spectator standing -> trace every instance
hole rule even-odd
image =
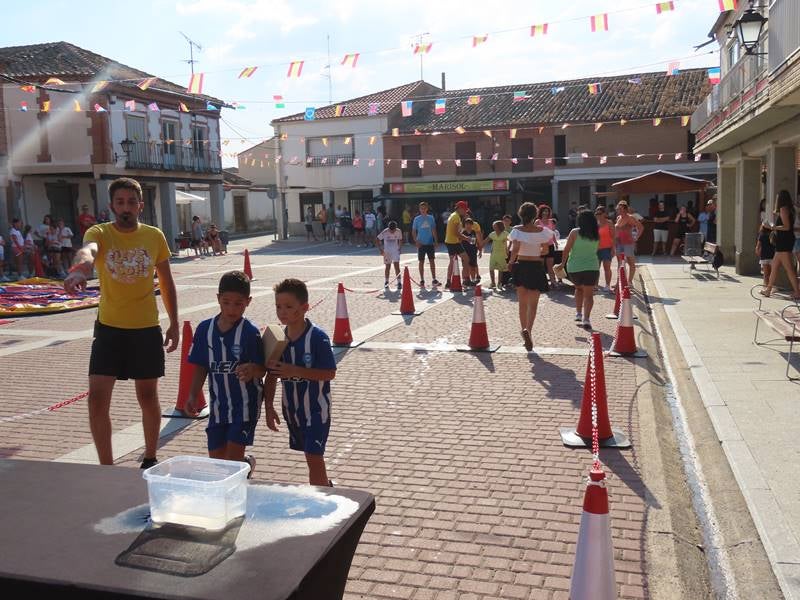
[[[766,199],[762,197],[759,207],[759,224],[757,242],[755,251],[762,269],[763,279],[763,285],[766,287],[769,283],[771,272],[771,264],[775,254],[775,249],[770,238],[773,227],[771,215],[766,209]]]
[[[203,227],[202,222],[199,216],[195,215],[192,220],[191,233],[191,244],[196,256],[201,254],[206,255],[208,254],[208,244],[206,241],[206,234]]]
[[[462,282],[466,282],[469,278],[468,257],[463,245],[467,239],[462,232],[462,219],[467,213],[469,208],[467,202],[462,200],[457,202],[454,207],[454,211],[448,217],[445,234],[445,245],[448,251],[449,261],[445,288],[450,289],[453,270],[458,268],[457,259],[461,261],[462,272],[461,276]]]
[[[624,254],[626,262],[628,266],[628,280],[632,286],[636,267],[635,256],[635,242],[641,234],[644,228],[641,222],[630,213],[629,206],[626,201],[622,200],[617,203],[617,215],[615,225],[616,241],[615,239],[616,252]]]
[[[612,259],[616,253],[614,226],[608,218],[606,212],[606,206],[600,205],[595,210],[595,215],[598,225],[598,235],[599,237],[597,255],[604,272],[605,282],[605,286],[604,291],[611,292],[612,269],[611,268]]]
[[[52,216],[48,214],[43,217],[42,222],[34,229],[32,231],[33,240],[36,248],[38,248],[40,256],[45,257],[47,252],[46,238],[49,232],[52,221]]]
[[[89,212],[89,207],[86,203],[81,206],[81,211],[78,217],[78,226],[80,235],[82,240],[87,230],[97,222],[98,222],[94,215]],[[108,222],[107,213],[106,214],[106,218],[104,222]]]
[[[779,191],[776,200],[775,218],[772,235],[775,254],[772,260],[770,278],[767,286],[760,293],[766,297],[770,296],[776,280],[779,266],[783,266],[792,288],[792,298],[800,301],[800,291],[795,269],[792,264],[791,257],[795,242],[794,225],[796,214],[790,193],[786,189]]]
[[[570,230],[574,229],[577,225],[578,208],[576,202],[572,201],[568,212],[568,223]]]
[[[716,205],[714,199],[710,199],[706,204],[706,212],[708,216],[707,223],[707,241],[711,243],[716,243],[717,223]]]
[[[207,233],[207,242],[211,249],[214,256],[223,254],[223,246],[220,234],[220,232],[215,223],[211,223]]]
[[[694,216],[689,212],[687,206],[681,206],[674,220],[677,225],[676,235],[672,245],[671,255],[676,255],[680,247],[684,242],[686,234],[696,223]]]
[[[595,288],[599,280],[599,261],[598,257],[599,237],[598,220],[588,209],[579,212],[577,219],[578,227],[572,230],[568,236],[562,256],[562,263],[558,266],[566,269],[569,279],[575,284],[576,323],[581,323],[585,330],[591,330],[590,314],[593,307],[593,297]]]
[[[343,241],[342,225],[341,220],[344,212],[341,206],[342,205],[338,205],[334,211],[334,233],[337,244],[341,244]]]
[[[304,221],[306,233],[307,241],[311,241],[313,237],[313,241],[318,241],[314,233],[313,228],[314,215],[312,207],[308,205],[304,217]]]
[[[45,245],[49,269],[54,276],[65,278],[66,274],[62,268],[61,257],[62,250],[60,232],[56,222],[52,221],[45,235]]]
[[[11,280],[6,276],[5,271],[5,240],[1,234],[0,237],[0,282],[7,282]]]
[[[70,228],[66,226],[63,219],[58,219],[57,224],[59,233],[61,248],[61,264],[68,268],[72,263],[74,257],[75,251],[73,247],[73,238],[74,234]]]
[[[657,256],[658,252],[659,243],[661,246],[661,254],[668,254],[666,249],[668,238],[670,217],[665,208],[665,201],[659,200],[657,204],[657,209],[653,218],[654,224],[653,233],[654,234],[652,256]]]
[[[163,233],[159,229],[138,222],[144,206],[141,185],[133,179],[119,177],[108,186],[115,222],[93,225],[84,235],[84,245],[77,253],[76,261],[64,283],[65,290],[69,293],[85,288],[88,278],[96,265],[102,291],[89,364],[89,390],[88,405],[90,426],[100,464],[113,465],[110,407],[115,382],[120,379],[134,379],[137,401],[141,407],[145,444],[144,458],[140,468],[148,468],[157,463],[156,453],[161,423],[161,412],[158,397],[158,379],[164,375],[164,345],[168,353],[174,351],[179,341],[177,294],[169,263],[170,251]],[[161,297],[169,319],[168,329],[162,338],[154,286],[154,273],[157,273]]]
[[[495,289],[498,284],[501,288],[505,288],[503,277],[508,268],[507,246],[508,234],[504,227],[503,221],[498,220],[493,223],[493,231],[489,234],[488,239],[491,244],[491,251],[489,263],[489,270],[491,285],[491,289]],[[497,278],[495,278],[495,270],[497,273]]]
[[[364,223],[364,229],[365,247],[368,245],[373,245],[376,235],[377,218],[375,214],[372,210],[364,211],[363,217]]]
[[[478,258],[481,251],[478,245],[477,234],[475,227],[475,222],[471,217],[467,217],[464,221],[464,225],[463,234],[466,238],[462,244],[466,253],[468,258],[469,274],[469,278],[463,282],[465,285],[472,286],[477,285],[480,280],[478,273]]]
[[[106,223],[110,221],[108,211],[104,209],[104,210],[99,211],[97,222],[100,223]]]
[[[326,241],[328,237],[327,227],[328,223],[328,213],[327,209],[323,203],[321,210],[317,213],[317,218],[320,222],[322,231],[322,237],[323,241]]]
[[[556,221],[552,216],[552,210],[548,205],[543,204],[539,206],[539,217],[536,223],[537,226],[548,229],[553,234],[548,246],[548,251],[545,258],[545,264],[550,281],[551,287],[558,287],[559,283],[553,269],[554,262],[556,254],[556,247],[559,237]]]
[[[437,286],[441,283],[436,279],[435,258],[435,248],[438,243],[438,239],[435,220],[433,216],[429,214],[429,205],[425,201],[419,203],[419,214],[414,218],[411,229],[411,233],[413,241],[417,248],[418,254],[418,262],[420,278],[420,286],[424,287],[425,283],[424,274],[424,265],[425,257],[427,256],[430,268],[433,286]]]
[[[22,222],[19,218],[14,218],[9,233],[11,247],[11,251],[14,261],[18,279],[24,278],[28,276],[28,272],[23,269],[23,264],[26,260],[25,251],[25,239],[21,230],[22,226]]]
[[[704,242],[708,240],[708,225],[709,215],[707,211],[703,211],[699,213],[697,218],[698,226],[698,230],[701,235]]]
[[[410,243],[410,230],[412,221],[412,217],[407,204],[402,213],[402,227],[403,239],[404,243]]]
[[[363,244],[366,248],[366,244],[364,241],[364,233],[365,229],[364,220],[359,210],[357,208],[354,212],[352,221],[353,233],[353,238],[357,248]]]

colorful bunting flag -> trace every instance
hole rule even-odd
[[[590,17],[591,32],[608,31],[608,14],[606,13],[601,14]]]
[[[20,87],[21,91],[29,93],[35,93],[36,89],[34,85],[24,85]]]
[[[440,166],[442,165],[442,160],[440,159],[436,159],[436,163],[439,167]]]
[[[666,74],[671,76],[679,74],[680,70],[680,61],[673,61],[668,63],[667,70]]]
[[[548,165],[552,165],[553,163],[553,159],[551,158],[545,158],[545,164]]]
[[[328,141],[327,137],[322,137],[321,139],[323,146],[327,147],[328,145]]]
[[[663,154],[658,154],[657,160],[662,160]]]
[[[96,82],[92,90],[92,93],[98,93],[102,91],[108,86],[109,82],[104,80],[103,80]]]
[[[545,127],[542,126],[538,127],[538,133],[541,134],[543,133],[544,129],[544,128]]]
[[[588,90],[590,95],[598,95],[601,90],[601,84],[599,83],[591,83],[593,84],[588,84]]]
[[[594,131],[597,132],[603,125],[602,121],[594,124]]]
[[[519,161],[518,160],[518,159],[514,157],[513,156],[511,160],[512,164],[517,165]]]
[[[107,110],[102,106],[98,103],[96,103],[95,102],[94,107],[95,112],[99,113],[103,112],[107,112]]]
[[[124,102],[124,106],[125,110],[130,111],[135,111],[136,109],[136,104],[135,100],[128,100]]]
[[[624,119],[620,119],[620,125],[623,126],[627,123],[627,120]]]
[[[255,67],[247,67],[242,70],[239,74],[238,77],[239,79],[246,78],[251,78],[254,74],[256,71],[258,67],[253,66]]]
[[[148,105],[148,110],[153,111],[158,111],[160,110],[156,102],[153,102]]]
[[[179,110],[182,112],[188,113],[189,112],[189,108],[188,107],[185,103],[181,102],[179,102]]]
[[[738,6],[738,0],[719,0],[719,8],[720,12],[724,12],[730,10],[737,10]]]
[[[681,119],[681,126],[683,127],[687,127],[685,126],[689,125],[691,118],[690,116],[682,116]]]
[[[534,37],[538,35],[546,35],[548,32],[548,22],[543,24],[536,24],[531,26],[530,31],[530,35]]]
[[[588,152],[584,152],[580,154],[582,159],[586,159],[590,157],[589,156]]]
[[[46,100],[42,102],[41,112],[48,113],[50,110],[51,101],[50,100]]]
[[[418,165],[420,169],[423,169],[424,167],[425,161],[424,159],[420,159],[419,161],[418,159]]]
[[[359,164],[360,159],[356,158],[354,158],[352,164],[354,166],[358,166]]]
[[[379,103],[377,102],[371,102],[368,106],[368,116],[374,116],[378,114],[379,107]]]
[[[476,47],[481,44],[485,43],[488,39],[488,34],[485,34],[481,36],[473,36],[472,41],[472,48]]]
[[[299,78],[301,75],[304,63],[304,61],[294,61],[289,63],[289,67],[287,73],[287,78]]]
[[[680,160],[682,156],[682,153],[676,153],[674,157],[676,161],[677,160]]]
[[[461,160],[459,159],[455,159],[455,166],[457,167],[461,167]]]
[[[494,153],[491,158],[492,161],[497,161],[498,159],[499,154],[498,153]]]
[[[82,112],[82,109],[78,100],[74,100],[74,112]]]
[[[407,160],[405,159],[401,159],[400,166],[401,169],[407,169]]]
[[[157,81],[157,77],[151,77],[142,80],[136,84],[140,90],[145,91],[152,85]]]
[[[355,68],[360,55],[358,52],[353,54],[346,54],[342,60],[341,63],[342,66],[350,66],[351,68]]]
[[[376,141],[376,136],[370,136],[369,139],[369,145],[374,145]]]
[[[562,130],[568,128],[569,126],[569,124],[568,123],[564,123],[561,127]]]
[[[426,54],[430,52],[432,47],[432,43],[428,43],[426,44],[415,44],[413,54]]]
[[[513,94],[513,102],[518,102],[523,101],[529,98],[526,91],[514,91]]]
[[[399,137],[399,128],[393,128],[391,134],[394,137]]]
[[[285,104],[282,95],[273,95],[274,107],[274,108],[279,109],[285,108]]]
[[[489,130],[483,130],[484,135],[491,138],[492,136],[492,132]]]
[[[478,161],[482,160],[482,153],[480,152],[476,152],[475,160],[479,160]]]
[[[349,136],[347,136],[346,138],[345,136],[344,142],[343,140],[344,145],[350,145],[352,140],[353,139]]]
[[[467,102],[468,105],[476,105],[480,103],[481,99],[482,98],[478,95],[472,95],[468,97]]]
[[[510,128],[509,135],[510,139],[515,139],[517,134],[517,130],[516,128],[512,128],[511,130]]]
[[[412,116],[413,110],[412,111],[413,101],[409,100],[401,101],[401,109],[403,117],[408,117]]]
[[[52,77],[46,80],[45,85],[66,85],[64,81],[60,79],[55,77]]]
[[[667,12],[674,11],[674,1],[670,1],[666,2],[657,2],[656,7],[657,14],[661,14]]]
[[[437,115],[445,114],[446,110],[446,99],[441,98],[435,100],[435,108],[434,113]]]
[[[454,131],[459,134],[463,134],[465,133],[465,129],[461,126],[456,126],[458,127],[455,127]]]
[[[640,159],[646,155],[644,154],[636,154],[636,158],[639,159]]]
[[[557,87],[552,87],[551,90],[551,94],[554,95],[555,95],[564,91],[565,89],[565,87],[561,86]]]
[[[191,94],[202,94],[202,90],[204,77],[204,73],[198,73],[196,74],[192,74],[189,81],[186,91]]]
[[[306,121],[310,121],[315,120],[315,108],[313,107],[308,107],[305,109],[304,116],[304,120]]]
[[[27,112],[28,110],[27,102],[25,101],[21,101],[19,110],[22,112]]]
[[[334,110],[335,116],[336,117],[341,117],[344,113],[346,105],[342,104],[338,105],[337,104]]]
[[[698,154],[700,153],[694,155],[694,160],[695,162],[699,162],[702,158],[702,154]]]
[[[720,83],[721,77],[721,67],[708,68],[708,77],[711,84],[715,85]]]
[[[376,159],[373,158],[368,160],[368,165],[369,167],[373,167],[375,165]]]
[[[629,84],[630,83],[636,85],[640,85],[642,82],[641,78],[637,78],[630,78],[627,80]]]
[[[607,156],[601,156],[600,159],[600,164],[607,164]]]
[[[656,118],[654,119],[653,120],[653,126],[660,126],[661,122],[662,122],[662,118]]]

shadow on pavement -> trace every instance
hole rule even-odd
[[[570,396],[573,407],[579,407],[582,399],[582,385],[572,370],[566,369],[547,361],[547,357],[542,357],[529,352],[528,357],[531,367],[530,371],[532,378],[541,383],[547,391],[547,397],[564,399]]]

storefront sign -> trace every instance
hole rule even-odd
[[[414,183],[390,183],[390,193],[396,194],[411,193],[432,193],[455,192],[498,191],[508,191],[508,180],[503,179],[499,180],[484,180]]]

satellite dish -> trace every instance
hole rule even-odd
[[[278,192],[277,185],[273,184],[269,184],[266,188],[266,192],[269,198],[272,200],[276,199],[278,196]]]

